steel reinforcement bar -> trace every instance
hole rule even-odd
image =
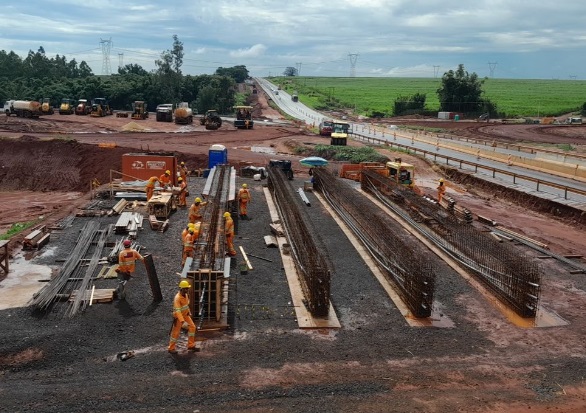
[[[299,275],[300,282],[305,298],[306,306],[313,316],[326,316],[329,310],[330,302],[330,290],[331,266],[326,256],[321,253],[324,249],[318,236],[309,230],[310,226],[306,211],[301,208],[299,198],[281,168],[274,166],[269,166],[269,172],[268,187],[274,198],[288,240],[290,244],[293,261]]]
[[[424,236],[462,265],[470,270],[473,275],[519,316],[527,318],[535,317],[540,293],[541,273],[537,264],[509,245],[500,243],[488,234],[479,231],[464,221],[440,207],[438,204],[420,196],[408,189],[397,185],[391,180],[372,171],[363,170],[361,184],[363,190],[370,193]]]
[[[432,312],[433,297],[435,285],[435,272],[430,260],[423,255],[420,243],[408,236],[399,224],[350,186],[349,182],[337,178],[325,169],[315,168],[314,174],[315,180],[315,187],[324,197],[328,203],[336,212],[338,216],[353,232],[369,252],[386,278],[396,287],[396,291],[414,316],[420,318],[429,317]]]

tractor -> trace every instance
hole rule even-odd
[[[222,126],[222,120],[216,110],[208,110],[202,118],[200,118],[200,124],[206,128],[206,130],[216,130]]]

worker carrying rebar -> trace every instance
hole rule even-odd
[[[234,223],[232,218],[230,212],[226,212],[223,214],[224,220],[225,244],[227,250],[227,254],[231,256],[235,256],[236,254],[233,243],[235,234],[234,229]]]
[[[124,299],[125,297],[124,288],[126,283],[132,276],[135,271],[136,265],[136,260],[144,261],[144,257],[137,251],[131,247],[133,243],[128,239],[123,241],[124,249],[119,253],[118,260],[118,267],[116,270],[121,290],[119,292],[119,298]]]
[[[151,199],[153,195],[156,181],[157,182],[159,182],[159,178],[155,176],[151,176],[148,180],[145,188],[147,201]]]
[[[238,193],[237,198],[239,202],[239,214],[242,219],[248,219],[247,212],[247,206],[250,201],[251,203],[251,196],[250,192],[246,183],[244,183]]]
[[[194,245],[195,241],[194,228],[189,228],[188,233],[185,237],[183,242],[183,246],[182,261],[181,265],[184,266],[187,258],[189,257],[193,257],[194,253]]]
[[[193,203],[190,207],[188,216],[188,220],[191,224],[192,223],[198,222],[202,220],[202,216],[200,211],[202,207],[203,207],[209,203],[207,201],[203,202],[201,198],[197,197],[196,196]]]
[[[162,188],[166,189],[171,186],[171,174],[170,170],[166,170],[164,174],[162,174],[159,178],[159,182]]]
[[[193,321],[189,307],[190,302],[188,293],[191,285],[186,279],[179,282],[179,291],[174,298],[173,307],[173,323],[170,335],[170,339],[168,348],[168,352],[172,354],[177,354],[176,345],[179,338],[182,326],[184,322],[188,324],[188,337],[187,350],[195,352],[199,351],[200,349],[196,347],[196,327]]]
[[[179,177],[178,180],[180,190],[179,191],[179,199],[178,206],[181,207],[187,207],[186,199],[187,193],[187,184],[182,177]]]
[[[443,178],[442,177],[439,181],[439,184],[437,188],[438,193],[437,194],[438,199],[438,203],[442,203],[441,202],[446,191],[446,186]]]

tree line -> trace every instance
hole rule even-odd
[[[163,103],[189,102],[191,107],[201,114],[209,109],[215,109],[222,113],[230,113],[238,98],[235,84],[243,82],[249,77],[248,70],[243,65],[226,68],[219,67],[213,75],[184,75],[181,70],[183,59],[183,43],[174,34],[172,48],[162,52],[159,59],[155,60],[155,69],[149,72],[137,64],[129,64],[118,69],[118,73],[108,76],[95,75],[85,61],[78,62],[74,59],[68,61],[65,56],[48,57],[42,46],[35,53],[31,50],[24,59],[13,52],[0,51],[0,103],[9,100],[39,100],[43,98],[51,98],[53,105],[58,105],[62,99],[92,99],[98,97],[106,98],[114,109],[129,110],[134,101],[142,100],[147,102],[150,110]]]

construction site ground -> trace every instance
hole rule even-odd
[[[230,329],[198,334],[199,353],[186,353],[184,336],[178,356],[167,354],[172,302],[181,268],[180,233],[186,224],[187,210],[179,210],[171,216],[169,229],[164,234],[150,229],[146,220],[137,240],[154,259],[163,294],[163,302],[153,304],[144,268],[129,283],[127,300],[93,305],[74,317],[63,316],[64,303],[58,303],[50,313],[39,315],[24,307],[6,308],[7,301],[26,302],[27,297],[19,297],[10,276],[0,282],[0,338],[0,412],[136,412],[159,411],[221,412],[583,412],[586,407],[586,320],[586,274],[577,274],[519,245],[519,252],[536,257],[544,271],[540,304],[567,324],[545,328],[524,328],[514,325],[494,304],[461,277],[442,267],[436,290],[437,311],[454,325],[450,327],[410,327],[346,236],[312,192],[308,192],[312,220],[334,266],[331,298],[341,329],[299,329],[278,248],[266,247],[263,237],[270,234],[270,215],[262,188],[267,182],[238,177],[237,184],[247,182],[252,190],[251,221],[240,221],[235,245],[260,258],[249,257],[254,268],[241,275],[241,251],[232,265]],[[253,130],[234,130],[229,123],[214,132],[195,124],[187,126],[111,117],[99,118],[54,115],[35,120],[0,117],[0,145],[0,232],[5,232],[13,223],[33,221],[51,226],[91,202],[89,188],[95,178],[103,185],[110,181],[111,171],[120,171],[122,153],[141,151],[172,151],[194,171],[206,168],[208,148],[213,144],[225,144],[231,165],[267,166],[269,159],[292,159],[295,173],[292,189],[302,186],[310,178],[295,153],[296,146],[330,142],[295,126],[267,126],[259,119]],[[522,196],[505,200],[495,188],[478,188],[449,182],[447,193],[475,214],[489,217],[505,227],[547,244],[554,253],[580,255],[586,251],[585,228],[556,216],[533,212]],[[96,218],[102,226],[116,222],[116,217],[75,218],[69,227],[54,232],[49,243],[38,253],[21,253],[22,235],[14,237],[9,246],[15,268],[43,266],[55,271],[72,250],[83,223]],[[549,145],[571,142],[581,148],[585,127],[532,133],[525,125],[488,125],[497,129],[493,138],[545,142]],[[439,170],[421,159],[401,154],[405,161],[416,164],[418,187],[434,195]],[[190,200],[201,193],[206,179],[193,177],[189,179]],[[259,99],[264,118],[277,119],[281,116]],[[463,122],[442,122],[442,129],[452,125],[462,133],[472,133]],[[116,354],[134,350],[134,357],[122,362]],[[100,280],[99,288],[115,288],[115,280]],[[116,201],[104,198],[100,207],[110,208]],[[408,121],[392,119],[387,122],[402,125]],[[432,123],[418,118],[412,125]],[[470,122],[468,128],[488,127]]]

